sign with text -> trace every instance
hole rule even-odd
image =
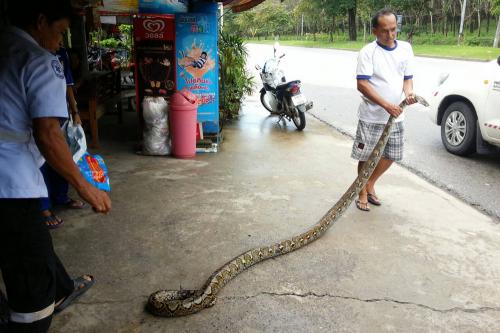
[[[215,13],[195,13],[191,14],[180,14],[176,15],[176,28],[177,90],[187,89],[194,93],[198,98],[199,103],[198,114],[198,122],[210,122],[215,124],[216,128],[211,128],[211,125],[204,125],[204,130],[209,132],[218,130],[219,113],[219,90],[218,81],[219,71],[217,45],[218,28],[217,25],[217,18]]]
[[[175,40],[175,30],[174,15],[165,15],[163,16],[149,16],[139,17],[134,20],[134,38],[136,41],[147,40]]]
[[[137,13],[138,11],[138,1],[140,0],[103,0],[102,4],[104,4],[98,8],[102,11],[121,13]]]

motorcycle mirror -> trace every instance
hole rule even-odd
[[[276,41],[273,45],[274,52],[275,56],[277,54],[280,47],[279,42]]]
[[[497,62],[499,66],[500,64],[500,55],[497,59]]]
[[[255,65],[255,69],[258,70],[262,69],[261,68],[260,65],[256,64],[258,65]]]

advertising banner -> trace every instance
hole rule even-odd
[[[175,35],[174,31],[175,27],[174,19],[173,15],[156,16],[139,16],[134,19],[134,36],[136,55],[136,82],[139,102],[146,96],[156,96],[169,97],[175,90]]]
[[[139,4],[139,0],[103,0],[103,5],[98,8],[101,11],[117,13],[137,13],[138,11]]]
[[[199,103],[198,114],[198,122],[204,122],[203,130],[206,132],[217,132],[219,119],[219,101],[218,70],[219,66],[218,61],[217,46],[218,30],[216,13],[195,13],[191,14],[180,14],[176,15],[176,48],[177,90],[187,89],[194,93],[198,98]]]
[[[139,0],[139,13],[162,14],[188,13],[189,0]]]

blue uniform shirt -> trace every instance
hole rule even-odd
[[[32,134],[32,122],[34,118],[50,117],[67,118],[66,85],[63,69],[58,59],[48,51],[40,47],[34,39],[24,31],[15,27],[10,27],[0,35],[0,198],[38,198],[47,196],[47,190],[42,176],[39,170],[44,161],[39,152]]]
[[[64,47],[60,47],[56,54],[63,68],[66,82],[66,85],[74,85],[74,81],[71,70],[69,57],[67,51]]]

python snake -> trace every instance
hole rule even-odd
[[[395,117],[390,116],[384,128],[383,132],[374,149],[353,183],[333,207],[311,228],[299,235],[268,246],[256,248],[243,253],[228,262],[212,274],[200,290],[160,290],[150,295],[146,308],[154,315],[169,317],[177,317],[192,314],[215,304],[218,292],[230,281],[240,273],[259,262],[291,252],[301,248],[321,237],[332,224],[342,215],[362,189],[363,189],[382,156],[383,151],[388,140]],[[428,103],[421,96],[415,96],[417,102],[427,107]],[[398,105],[403,109],[408,105],[406,99]]]

